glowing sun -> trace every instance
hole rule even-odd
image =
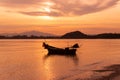
[[[40,11],[43,12],[43,16],[41,16],[41,18],[49,20],[53,19],[53,17],[49,16],[50,12],[51,14],[53,10],[54,11],[52,8],[53,5],[54,7],[54,3],[50,2],[43,2],[41,5]]]
[[[48,7],[45,7],[43,10],[46,12],[50,13],[51,11],[52,10]]]

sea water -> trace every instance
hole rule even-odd
[[[94,70],[98,70],[110,65],[116,64],[120,64],[120,40],[118,39],[45,39],[47,40],[41,39],[22,39],[24,40],[18,39],[10,39],[4,40],[5,39],[1,40],[0,41],[0,80],[94,80],[94,78],[98,77],[103,76],[103,74],[101,74],[101,75],[95,72],[94,71]],[[47,50],[42,47],[42,43],[45,42],[49,44],[50,45],[62,48],[66,47],[71,46],[76,43],[80,44],[80,48],[77,49],[77,51],[76,55],[72,56],[58,55],[47,55]],[[105,75],[109,75],[109,73],[106,73]]]

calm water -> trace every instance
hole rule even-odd
[[[46,40],[43,40],[0,40],[0,80],[76,80],[74,79],[82,80],[86,80],[87,78],[91,78],[97,76],[97,74],[91,71],[94,70],[95,70],[103,68],[104,66],[108,66],[114,64],[120,64],[120,40],[115,40],[111,39],[110,41],[109,39],[103,40],[105,39],[97,40],[88,40],[82,39],[80,40],[47,40],[45,41],[49,44],[57,47],[61,47],[69,46],[75,43],[80,43],[78,44],[82,46],[78,49],[76,56],[62,56],[56,55],[48,56],[47,53],[47,49],[46,51],[43,47],[42,49],[42,42]]]

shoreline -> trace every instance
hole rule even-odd
[[[104,67],[105,68],[101,70],[97,70],[93,71],[101,74],[102,73],[107,73],[112,72],[110,74],[106,76],[102,76],[99,78],[97,79],[100,80],[120,80],[120,64],[115,64],[110,66]]]

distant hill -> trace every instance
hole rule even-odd
[[[120,40],[120,34],[116,33],[101,33],[103,34],[99,34],[93,37],[98,38],[104,38],[107,39],[105,38],[112,39],[116,39],[114,38],[118,39],[119,38]]]
[[[27,31],[29,32],[16,33],[4,33],[0,35],[7,36],[14,36],[18,35],[23,36],[21,35],[32,36],[46,36],[44,37],[49,36],[56,36],[53,34],[47,33],[36,31]]]
[[[85,34],[79,31],[75,31],[67,33],[61,36],[57,36],[49,33],[45,33],[37,31],[27,31],[29,32],[17,33],[5,34],[1,34],[0,37],[0,39],[120,39],[120,33],[104,33],[100,34],[92,35]]]
[[[120,39],[120,34],[116,33],[105,33],[94,35],[88,35],[83,33],[79,31],[73,31],[75,32],[70,32],[65,34],[62,36],[61,37],[62,39],[66,38],[64,39]]]
[[[70,32],[65,34],[62,36],[60,37],[63,38],[86,38],[87,36],[87,35],[79,31],[73,31],[75,32]]]
[[[49,36],[56,36],[54,34],[41,32],[37,31],[30,31],[26,32],[20,33],[20,35],[24,35],[31,36],[46,36],[44,37]]]

